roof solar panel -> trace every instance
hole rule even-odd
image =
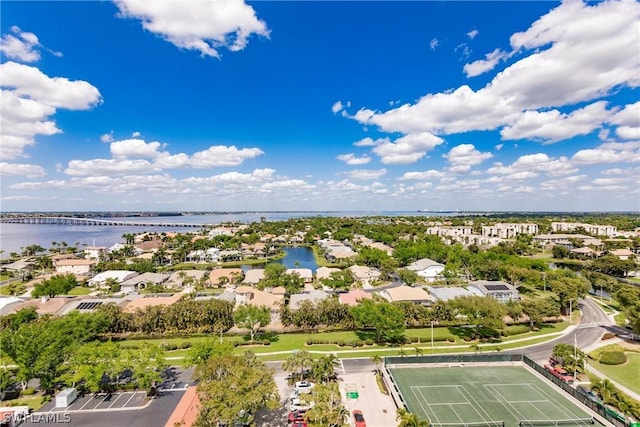
[[[506,291],[510,289],[505,285],[503,284],[488,284],[490,285],[485,285],[485,288],[489,291]]]
[[[90,310],[94,309],[98,306],[102,304],[102,302],[81,302],[77,307],[78,310]]]

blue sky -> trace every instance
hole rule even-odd
[[[561,211],[640,210],[640,5],[630,0],[595,2],[324,2],[165,1],[119,0],[112,2],[2,2],[0,77],[2,89],[1,199],[2,211],[67,210],[206,210],[486,210]]]

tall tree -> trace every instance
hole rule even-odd
[[[248,329],[250,333],[250,340],[254,341],[255,334],[263,327],[267,326],[270,321],[270,311],[268,307],[263,306],[259,307],[246,304],[248,305],[242,305],[237,308],[234,314],[234,321],[238,327]]]
[[[405,329],[404,316],[402,311],[391,303],[385,302],[375,302],[372,300],[364,300],[350,310],[358,326],[362,328],[373,328],[376,333],[377,340],[380,341],[384,338],[390,340],[396,340],[400,338]]]

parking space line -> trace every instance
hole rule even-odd
[[[86,406],[96,398],[91,398],[90,396],[87,400],[87,402],[80,408],[79,409],[79,410],[83,410],[85,407]]]
[[[133,392],[131,396],[123,406],[123,407],[127,407],[128,404],[133,398],[137,393],[138,392]]]
[[[110,408],[118,401],[118,399],[127,393],[125,392],[117,394],[117,396],[115,400],[111,403],[112,404],[107,407]]]

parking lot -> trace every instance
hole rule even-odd
[[[75,400],[73,403],[66,408],[55,408],[55,398],[46,404],[39,412],[66,411],[89,411],[104,410],[135,409],[144,405],[147,401],[145,391],[132,391],[128,392],[121,392],[93,394],[88,394]]]
[[[396,425],[396,407],[391,397],[380,392],[373,372],[359,372],[339,375],[339,386],[345,407],[351,412],[356,409],[362,410],[367,426],[372,427],[383,427]],[[350,425],[355,425],[351,416],[349,420]],[[348,391],[350,396],[355,396],[354,392],[357,392],[357,398],[348,397]]]

